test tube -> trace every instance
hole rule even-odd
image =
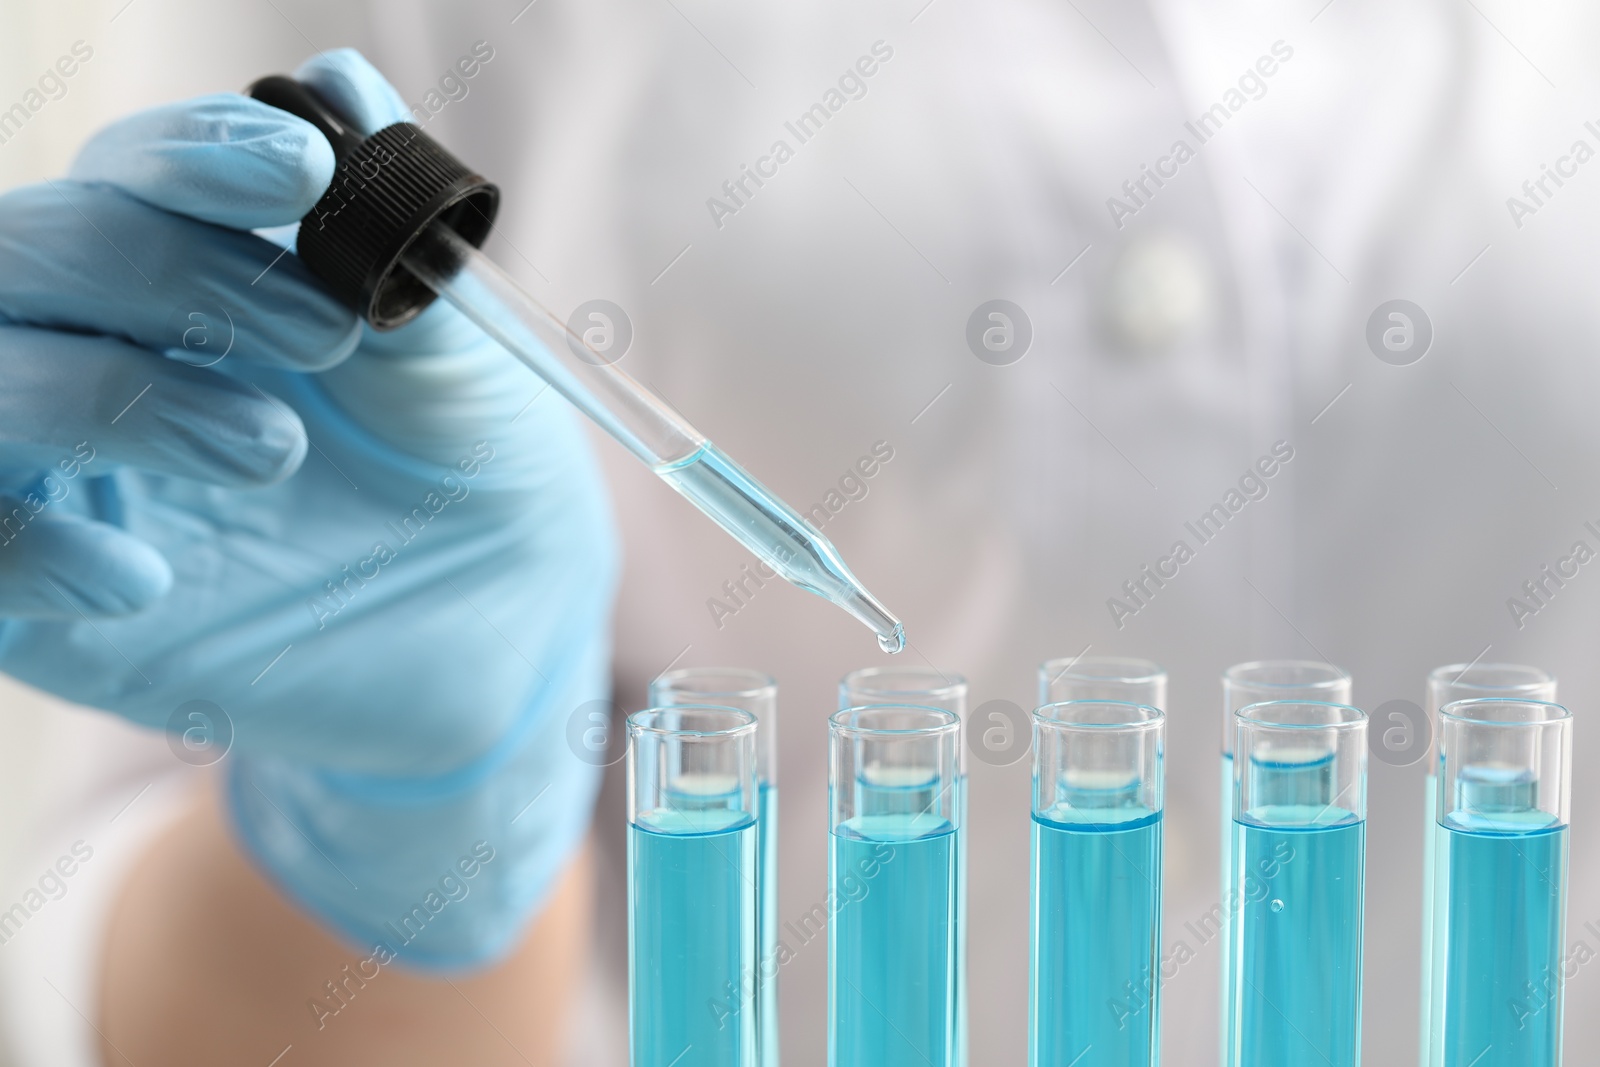
[[[1164,710],[1166,706],[1167,674],[1161,666],[1150,660],[1127,657],[1079,657],[1054,658],[1043,662],[1038,669],[1039,701],[1041,705],[1077,700],[1119,701],[1145,705]]]
[[[1033,765],[1030,1020],[1029,1067],[1065,1067],[1092,1048],[1092,1063],[1132,1067],[1154,1067],[1159,1057],[1159,985],[1165,722],[1163,712],[1151,706],[1115,701],[1076,700],[1042,706],[1033,713]]]
[[[1232,923],[1244,904],[1235,880],[1237,864],[1234,854],[1234,769],[1235,713],[1254,703],[1286,700],[1349,704],[1352,698],[1351,677],[1343,668],[1315,661],[1285,660],[1265,660],[1241,663],[1228,668],[1222,676],[1223,714],[1220,808],[1221,837],[1219,942],[1230,946]],[[1226,950],[1220,954],[1221,1062],[1226,1063],[1231,1041],[1230,1027],[1235,1016],[1232,994],[1231,954]]]
[[[956,907],[958,842],[963,834],[955,790],[961,734],[960,719],[950,710],[908,705],[881,705],[840,710],[830,718],[830,772],[829,1067],[953,1067],[956,1063]]]
[[[1431,1042],[1434,1026],[1431,1016],[1433,952],[1432,938],[1435,883],[1435,846],[1437,833],[1440,709],[1454,701],[1487,698],[1553,702],[1558,698],[1556,677],[1539,668],[1517,664],[1471,663],[1440,666],[1428,674],[1425,698],[1427,719],[1431,727],[1430,746],[1425,763],[1423,810],[1424,814],[1421,946],[1420,1064],[1432,1064]]]
[[[968,682],[964,676],[930,667],[884,667],[859,668],[843,677],[839,689],[839,709],[880,704],[912,704],[939,708],[952,712],[965,724],[968,711]],[[956,930],[956,1067],[965,1067],[968,1061],[967,925],[967,861],[965,837],[957,835]],[[956,776],[953,790],[959,824],[965,826],[967,819],[967,768],[965,747],[959,747]]]
[[[967,711],[968,681],[958,673],[941,671],[932,667],[898,666],[864,667],[846,674],[839,683],[839,710],[882,704],[912,704],[945,709],[964,719]]]
[[[629,908],[630,1051],[632,1067],[662,1067],[693,1048],[694,1063],[724,1067],[755,1067],[758,1061],[756,1012],[745,1010],[757,968],[756,718],[741,709],[697,705],[647,709],[629,716],[627,761]]]
[[[779,1062],[777,975],[779,969],[777,847],[778,843],[777,740],[776,725],[777,683],[771,676],[751,669],[714,668],[680,668],[657,677],[650,685],[650,702],[657,707],[705,703],[738,708],[750,713],[757,721],[756,747],[758,891],[757,936],[758,955],[754,1002],[762,1067],[776,1067]]]
[[[1482,698],[1450,703],[1441,709],[1435,860],[1431,1067],[1558,1067],[1562,1059],[1565,918],[1571,761],[1571,714],[1552,702]]]
[[[1244,900],[1232,929],[1233,1022],[1228,1067],[1283,1067],[1287,1064],[1355,1067],[1359,1063],[1367,762],[1367,715],[1349,705],[1295,701],[1278,701],[1247,706],[1236,714],[1234,814],[1236,881]]]

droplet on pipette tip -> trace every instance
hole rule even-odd
[[[836,601],[846,611],[870,628],[876,635],[881,650],[887,654],[897,654],[903,650],[906,642],[903,624],[857,582],[848,596]]]
[[[877,638],[880,648],[884,653],[893,655],[903,651],[905,644],[905,635],[903,625],[897,623],[891,632],[886,634],[880,633]]]

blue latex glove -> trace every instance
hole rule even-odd
[[[0,670],[63,697],[164,729],[187,701],[213,701],[233,723],[228,786],[236,826],[251,855],[288,894],[364,949],[381,941],[409,962],[450,968],[476,964],[510,948],[586,828],[599,773],[565,744],[567,718],[583,703],[604,697],[616,547],[598,470],[568,406],[442,301],[406,328],[379,336],[330,298],[294,255],[247,231],[297,222],[332,178],[332,150],[308,123],[238,95],[223,94],[140,112],[102,131],[86,146],[68,178],[0,196],[0,617]],[[346,50],[312,60],[298,74],[368,131],[407,117],[400,98],[362,57]]]

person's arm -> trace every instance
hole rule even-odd
[[[532,1005],[571,987],[578,949],[543,946],[582,927],[560,919],[583,888],[569,873],[586,834],[600,771],[567,737],[568,722],[606,694],[616,545],[601,479],[575,413],[483,333],[442,302],[389,333],[367,329],[297,257],[256,234],[304,219],[336,178],[331,145],[306,122],[239,94],[221,93],[143,110],[109,125],[86,144],[65,178],[0,194],[0,572],[0,670],[58,696],[169,732],[184,747],[198,731],[225,749],[220,796],[160,844],[127,888],[106,953],[103,1016],[115,1063],[269,1063],[292,1043],[291,1067],[356,1043],[356,1061],[489,1062],[497,1026],[531,1063],[559,1034]],[[296,71],[356,129],[371,132],[405,119],[404,101],[357,53],[323,52]],[[329,982],[354,994],[347,1008],[330,997]]]
[[[324,1064],[543,1066],[561,1062],[582,981],[590,936],[593,870],[587,849],[562,874],[553,896],[509,957],[488,969],[455,978],[406,971],[398,962],[379,967],[366,952],[337,941],[286,901],[240,851],[227,830],[217,796],[208,792],[146,852],[121,890],[104,943],[99,1020],[105,1064],[174,1067],[274,1063],[283,1052],[282,1067],[313,1067]]]

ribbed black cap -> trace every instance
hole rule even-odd
[[[463,164],[418,127],[408,122],[396,123],[362,140],[304,84],[277,75],[252,84],[249,95],[314,123],[328,138],[338,161],[331,185],[300,225],[297,251],[310,269],[375,328],[388,331],[409,321],[432,302],[436,295],[398,262],[406,249],[433,221],[440,221],[477,248],[487,239],[499,206],[499,189]]]

